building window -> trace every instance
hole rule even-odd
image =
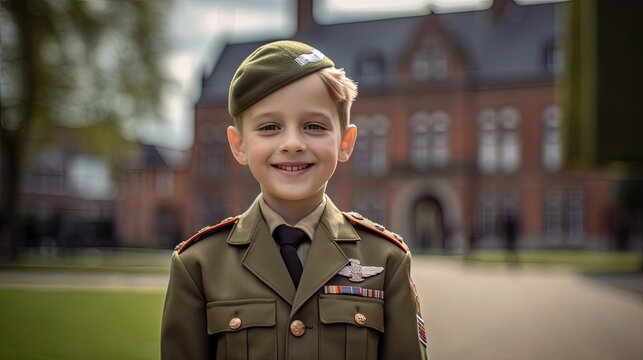
[[[545,234],[547,241],[550,245],[574,245],[582,243],[584,232],[584,195],[582,189],[578,188],[570,188],[566,189],[554,187],[546,190],[545,195]]]
[[[479,205],[478,214],[480,234],[482,238],[493,239],[501,235],[501,227],[503,224],[503,219],[508,215],[516,216],[516,219],[519,223],[519,192],[515,189],[485,189],[480,192],[479,197]]]
[[[385,207],[386,201],[382,201],[385,197],[385,191],[372,190],[358,190],[354,193],[353,202],[353,207],[355,211],[378,223],[382,224],[386,223],[386,211]]]
[[[442,80],[446,79],[448,72],[448,58],[446,52],[440,48],[435,48],[431,49],[420,49],[412,56],[412,76],[417,81],[438,80]]]
[[[432,162],[435,167],[443,167],[447,165],[449,158],[449,135],[450,119],[448,114],[443,111],[435,111],[432,116],[432,137],[431,146]]]
[[[479,204],[480,234],[483,237],[487,237],[492,236],[496,234],[496,216],[497,212],[496,207],[496,203],[494,194],[488,191],[483,191],[480,196]]]
[[[380,176],[386,174],[389,166],[388,155],[388,141],[389,119],[383,114],[377,114],[369,117],[363,115],[356,117],[355,123],[358,128],[359,136],[355,148],[355,160],[356,171],[360,174],[367,175],[365,174]]]
[[[542,114],[543,129],[542,146],[542,159],[544,168],[548,171],[553,172],[560,170],[562,163],[561,125],[561,112],[559,107],[555,105],[549,105],[544,110]]]
[[[545,197],[545,234],[548,239],[556,239],[557,242],[562,236],[562,203],[563,205],[562,196],[562,191],[559,189],[547,189]]]
[[[199,172],[202,177],[209,179],[215,178],[224,174],[225,160],[225,155],[228,147],[226,135],[226,126],[223,124],[204,124],[199,134],[200,145],[199,168]]]
[[[519,134],[520,116],[519,112],[514,107],[506,107],[499,112],[499,119],[502,131],[500,140],[501,162],[502,170],[506,173],[512,173],[516,171],[520,165],[520,138]]]
[[[386,71],[386,63],[384,55],[379,51],[365,51],[359,55],[357,62],[357,78],[359,81],[360,86],[378,85],[383,82]]]
[[[498,160],[497,135],[495,119],[495,112],[490,109],[484,109],[479,113],[478,118],[479,135],[478,144],[478,162],[480,170],[484,173],[491,173],[496,171]]]
[[[577,188],[569,189],[567,193],[566,211],[567,225],[567,235],[571,243],[575,243],[582,242],[584,231],[584,198],[582,190]]]
[[[519,111],[512,107],[506,107],[497,112],[492,109],[485,109],[480,112],[478,116],[478,125],[479,129],[478,142],[478,164],[481,171],[488,174],[501,170],[507,173],[513,173],[519,168],[521,159],[520,142],[520,127],[521,119]]]
[[[447,165],[449,158],[449,115],[443,111],[436,111],[430,114],[424,111],[421,111],[414,114],[411,119],[411,162],[414,167],[419,170],[424,170],[430,166],[437,167],[443,167]]]

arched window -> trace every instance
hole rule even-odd
[[[449,137],[450,119],[448,114],[443,111],[437,111],[432,114],[432,139],[431,144],[432,164],[437,167],[442,167],[446,166],[449,160]]]
[[[356,73],[356,77],[360,85],[363,86],[379,85],[384,79],[386,72],[386,63],[384,54],[378,50],[372,50],[368,51],[365,51],[359,54],[357,60]]]
[[[430,119],[429,114],[425,111],[420,111],[412,115],[410,123],[411,127],[411,164],[417,169],[422,170],[428,168],[430,157]]]
[[[414,167],[419,170],[425,169],[431,166],[436,167],[443,167],[447,165],[449,158],[449,115],[443,111],[436,111],[429,114],[425,111],[419,111],[412,116],[410,121],[411,127],[411,162]]]
[[[542,159],[544,168],[552,173],[560,170],[562,163],[561,124],[561,112],[559,107],[555,105],[549,105],[542,111]]]
[[[480,170],[484,173],[490,173],[495,172],[498,165],[498,155],[497,132],[495,118],[495,112],[491,109],[483,109],[478,115],[478,125],[479,129],[478,144],[478,163]]]
[[[438,47],[430,49],[421,49],[415,52],[412,58],[411,70],[413,78],[417,81],[438,80],[442,80],[446,79],[448,72],[448,60],[447,53],[441,48]]]
[[[499,113],[499,119],[502,131],[500,140],[501,160],[501,166],[503,171],[507,173],[513,173],[520,167],[520,137],[519,128],[521,119],[518,110],[512,107],[504,107]]]
[[[497,112],[492,109],[484,109],[478,115],[478,124],[479,128],[478,143],[478,162],[480,170],[484,173],[493,173],[498,170],[502,170],[506,173],[513,173],[519,168],[521,159],[520,125],[521,121],[520,113],[513,107],[506,107]]]
[[[389,163],[388,158],[388,133],[390,124],[388,118],[383,114],[377,114],[369,117],[362,115],[356,117],[355,123],[358,128],[359,136],[355,148],[356,171],[361,174],[384,175],[388,170]]]

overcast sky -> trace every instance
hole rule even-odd
[[[155,122],[142,128],[140,138],[146,142],[178,149],[188,149],[192,144],[193,132],[194,105],[199,96],[201,76],[210,71],[226,41],[236,42],[276,38],[280,37],[287,38],[294,34],[296,21],[294,4],[297,0],[174,0],[174,7],[170,13],[168,32],[170,43],[170,50],[165,65],[169,75],[176,83],[170,88],[164,102],[166,122],[162,124]],[[470,10],[487,8],[492,4],[491,0],[317,0],[315,4],[315,17],[319,23],[330,23],[445,12]],[[552,0],[523,0],[519,3],[549,2]]]

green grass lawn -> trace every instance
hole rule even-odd
[[[164,294],[160,292],[149,293],[141,292],[36,290],[0,289],[0,359],[159,359],[159,343],[160,325]]]

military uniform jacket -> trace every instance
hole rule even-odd
[[[409,360],[426,358],[425,338],[419,337],[419,327],[424,331],[419,314],[419,304],[410,277],[410,254],[403,243],[399,242],[382,228],[376,229],[360,216],[344,214],[329,200],[314,234],[298,289],[294,286],[279,251],[279,245],[273,240],[256,201],[242,216],[224,222],[191,239],[172,255],[171,274],[165,301],[161,333],[161,359],[333,359],[382,359]],[[380,273],[356,282],[338,272],[350,264],[349,259],[359,260],[361,265],[384,268]],[[382,291],[378,293],[365,290],[362,296],[327,291],[331,285]],[[384,295],[381,300],[372,294]]]

